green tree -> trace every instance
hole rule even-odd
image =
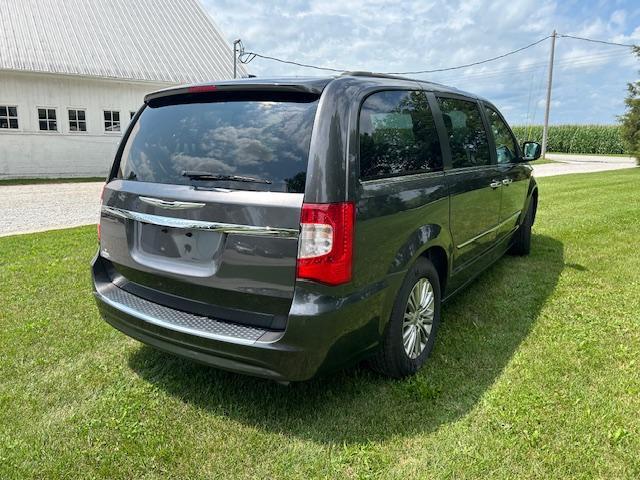
[[[640,165],[640,81],[636,81],[628,84],[628,94],[625,102],[627,109],[625,113],[620,118],[622,129],[622,135],[623,139],[627,145],[628,150]],[[635,54],[640,58],[640,46],[634,46],[633,49]]]

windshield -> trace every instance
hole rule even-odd
[[[123,150],[117,176],[122,179],[146,182],[193,185],[202,188],[214,187],[236,189],[303,193],[314,117],[318,102],[317,96],[247,94],[221,95],[201,96],[183,99],[186,103],[171,103],[151,104],[145,108],[131,131]]]

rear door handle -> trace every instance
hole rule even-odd
[[[502,186],[502,182],[495,180],[494,180],[490,183],[490,187],[493,189],[496,189]]]
[[[512,183],[512,180],[507,178],[508,179],[503,179],[502,182],[503,185],[507,186]]]

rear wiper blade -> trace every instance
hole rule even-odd
[[[270,180],[244,176],[235,175],[217,174],[201,171],[183,171],[181,175],[191,179],[198,180],[221,181],[231,181],[253,183],[272,184]]]

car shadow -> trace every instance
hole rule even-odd
[[[141,345],[129,356],[129,365],[140,377],[184,402],[192,404],[215,416],[227,417],[252,427],[326,443],[356,444],[435,430],[442,424],[455,421],[469,412],[500,375],[534,324],[545,303],[554,290],[565,264],[562,243],[548,236],[534,235],[531,255],[527,257],[504,257],[443,307],[443,320],[433,352],[427,363],[415,377],[402,380],[386,379],[360,366],[286,387],[269,381],[229,373],[204,366]]]

